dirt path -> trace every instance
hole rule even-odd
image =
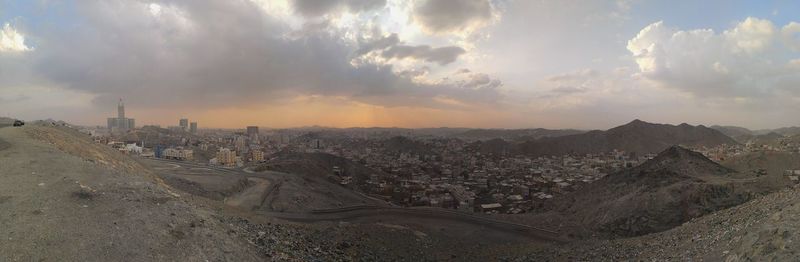
[[[0,139],[8,142],[0,154],[0,236],[0,261],[228,261],[255,261],[262,260],[247,242],[228,234],[227,226],[219,221],[213,212],[172,194],[161,185],[140,175],[110,170],[92,160],[74,156],[61,151],[50,144],[28,137],[26,130],[48,127],[27,126],[20,128],[0,128]]]

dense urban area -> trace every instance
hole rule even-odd
[[[464,135],[465,130],[454,128],[411,129],[391,128],[360,128],[340,129],[317,127],[286,129],[268,129],[250,126],[239,129],[198,129],[198,123],[183,119],[176,120],[178,125],[165,127],[150,124],[136,129],[133,119],[125,117],[124,106],[120,100],[117,117],[108,119],[108,126],[83,128],[95,141],[139,157],[183,161],[233,169],[269,169],[272,162],[285,156],[296,157],[300,161],[322,154],[343,158],[366,169],[332,165],[328,170],[317,170],[325,173],[329,179],[343,186],[390,202],[399,206],[425,206],[455,209],[466,212],[518,214],[532,211],[554,196],[574,191],[611,173],[634,167],[656,156],[656,153],[639,154],[617,150],[602,153],[549,155],[533,157],[515,153],[503,138],[484,138],[479,135]],[[754,139],[742,144],[721,144],[713,146],[687,146],[713,160],[718,161],[759,151],[769,151],[798,153],[800,144],[793,139],[770,133],[771,143],[760,143]],[[799,173],[787,169],[787,178],[797,182]],[[505,137],[511,141],[520,137]]]

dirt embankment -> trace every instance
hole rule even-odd
[[[68,154],[80,157],[89,162],[95,162],[110,169],[119,170],[127,173],[142,174],[151,174],[150,170],[141,164],[120,152],[112,148],[98,145],[91,140],[89,136],[67,127],[38,125],[30,125],[23,129],[30,137],[50,144]]]
[[[0,138],[11,145],[0,153],[0,211],[0,261],[176,261],[255,261],[263,259],[245,240],[227,233],[231,229],[216,214],[192,201],[178,196],[150,177],[147,172],[136,172],[139,164],[123,155],[107,153],[102,145],[94,145],[69,132],[50,127],[27,126],[19,128],[0,128]]]

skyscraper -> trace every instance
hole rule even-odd
[[[246,131],[249,138],[252,139],[257,140],[258,138],[259,130],[258,126],[247,126]]]
[[[108,129],[113,132],[114,131],[124,132],[135,128],[135,120],[131,118],[125,118],[125,111],[124,104],[121,97],[118,104],[118,114],[116,118],[108,118],[107,123]]]
[[[184,131],[188,131],[189,129],[189,123],[188,119],[184,118],[183,118],[179,120],[179,125]]]
[[[197,122],[191,122],[190,125],[190,133],[195,134],[197,133]]]

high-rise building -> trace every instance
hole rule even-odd
[[[197,133],[197,122],[191,122],[190,125],[190,133],[195,134]]]
[[[121,97],[118,104],[118,114],[116,118],[107,118],[107,126],[110,131],[114,131],[123,132],[134,129],[135,127],[135,120],[131,118],[126,118],[125,115],[124,102],[123,104]]]
[[[258,138],[259,130],[258,126],[247,126],[246,130],[247,134],[247,135],[250,139],[254,139],[254,140]]]
[[[237,136],[234,140],[234,146],[236,151],[242,153],[247,152],[247,138],[243,136]]]
[[[124,105],[121,98],[120,99],[118,105],[118,118],[120,119],[124,119],[125,117],[124,109]]]
[[[184,131],[188,131],[189,129],[189,123],[188,119],[184,118],[183,118],[179,120],[179,125]]]

